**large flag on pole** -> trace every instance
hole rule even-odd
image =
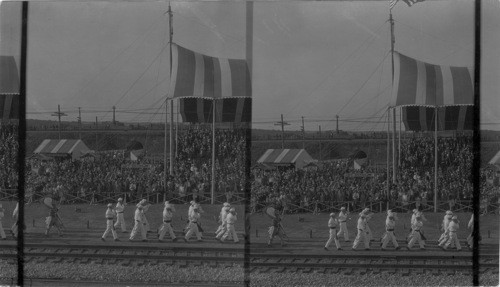
[[[19,76],[18,68],[15,60],[13,56],[0,56],[0,121],[17,120],[19,119],[19,99],[20,95]]]
[[[184,122],[212,122],[212,100],[217,99],[216,103],[217,107],[216,122],[249,122],[251,118],[251,83],[249,69],[246,61],[239,59],[227,59],[207,56],[190,50],[176,44],[172,44],[172,73],[170,91],[170,95],[175,98],[180,98],[180,112]]]
[[[394,72],[393,97],[391,102],[391,106],[424,106],[435,107],[463,105],[474,105],[473,72],[472,68],[466,67],[455,67],[435,65],[419,61],[399,53],[395,51],[394,56],[395,69]]]

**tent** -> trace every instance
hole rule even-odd
[[[494,165],[495,166],[499,169],[500,169],[500,151],[498,151],[495,155],[489,162],[490,165]]]
[[[46,139],[35,149],[34,154],[48,157],[57,158],[66,158],[70,157],[73,159],[78,159],[91,150],[86,146],[82,140],[68,139],[55,140],[51,139]]]
[[[368,161],[367,159],[367,155],[364,151],[357,149],[350,155],[349,156],[352,160],[353,158],[354,169],[358,170],[367,165]]]
[[[313,159],[307,152],[305,149],[269,149],[258,159],[257,163],[264,164],[277,167],[280,166],[292,166],[297,169],[301,169],[308,163],[312,161]]]

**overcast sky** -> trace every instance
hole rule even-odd
[[[293,124],[286,129],[298,129],[301,117],[305,116],[306,130],[335,129],[335,114],[340,116],[342,130],[386,130],[384,124],[386,107],[390,99],[390,42],[388,1],[302,2],[279,2],[255,2],[254,7],[253,64],[253,119],[255,128],[274,128],[273,123],[284,113],[285,120]],[[167,2],[91,2],[81,3],[39,2],[29,4],[28,99],[28,118],[55,119],[49,115],[60,105],[67,114],[66,120],[76,120],[78,107],[82,108],[83,121],[111,120],[111,106],[117,106],[117,120],[161,122],[164,117],[162,103],[169,85],[167,37],[168,33]],[[474,1],[437,1],[429,0],[409,7],[401,0],[393,10],[397,51],[420,60],[436,64],[458,66],[474,66]],[[173,2],[174,42],[193,50],[213,56],[228,58],[245,58],[245,3],[211,2]],[[500,1],[483,1],[482,107],[481,118],[485,128],[500,130],[500,118],[498,94],[500,71],[500,18]],[[0,50],[1,54],[17,54],[18,37],[14,12],[20,4],[3,2],[0,11],[1,33]]]

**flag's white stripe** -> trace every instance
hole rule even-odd
[[[194,53],[195,57],[195,68],[194,87],[193,96],[196,97],[203,97],[204,95],[204,74],[205,70],[204,61],[203,55],[198,53]]]
[[[170,90],[169,97],[174,97],[176,82],[177,78],[178,62],[178,49],[176,44],[172,44],[172,73],[170,79]]]
[[[450,67],[445,66],[441,66],[441,68],[443,79],[443,105],[453,105],[454,103],[453,79]]]
[[[416,92],[416,96],[415,103],[416,105],[420,105],[429,104],[427,103],[426,102],[426,72],[426,68],[424,63],[420,61],[415,61],[417,65],[417,75]]]
[[[274,150],[275,149],[268,149],[265,153],[265,154],[261,156],[261,158],[257,161],[260,163],[266,162],[267,160],[267,159]]]
[[[221,58],[219,59],[221,74],[221,95],[218,96],[227,97],[231,97],[232,95],[231,71],[228,59]]]

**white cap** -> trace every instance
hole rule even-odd
[[[140,202],[140,204],[146,203],[148,201],[146,199],[142,199]]]
[[[334,217],[335,215],[335,213],[330,213],[330,217]]]
[[[451,215],[454,213],[452,211],[448,210],[447,212],[446,210],[446,215]]]
[[[418,211],[418,209],[413,209],[413,213],[417,213]]]
[[[193,200],[191,201],[190,202],[191,205],[195,205],[197,203]]]
[[[165,201],[164,205],[165,203],[165,206],[169,205],[169,201]]]
[[[123,201],[123,199],[122,198],[118,198],[117,202],[118,201]]]
[[[343,211],[347,209],[345,207],[341,207],[340,211],[341,209]]]
[[[389,208],[387,211],[387,214],[391,214],[392,212],[391,208],[390,210]]]
[[[223,205],[225,207],[230,206],[230,204],[228,202],[224,202]]]
[[[107,203],[107,207],[110,208],[113,206],[110,202],[108,205]]]

